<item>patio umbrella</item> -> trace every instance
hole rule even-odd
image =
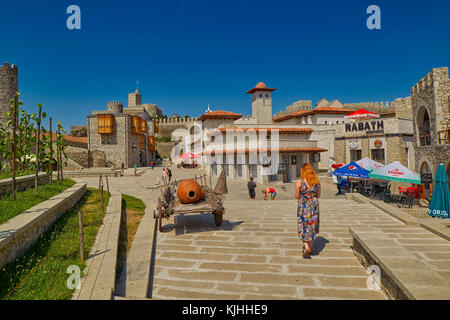
[[[191,159],[200,158],[199,156],[192,153],[186,153],[180,156],[177,157],[180,159]]]
[[[435,183],[432,198],[429,207],[428,211],[428,215],[433,217],[444,218],[449,218],[450,208],[450,195],[448,183],[448,178],[445,171],[444,164],[439,164],[434,181]]]
[[[369,176],[370,171],[360,167],[357,163],[353,162],[350,162],[350,163],[340,168],[336,169],[333,173],[334,175],[351,177],[358,178],[368,178]]]
[[[358,165],[367,170],[372,171],[372,170],[384,167],[384,165],[367,157],[355,162],[358,164]]]
[[[370,178],[380,179],[385,180],[410,183],[421,184],[420,176],[416,173],[410,170],[397,161],[392,162],[392,163],[380,168],[374,169],[369,175]]]
[[[331,167],[335,169],[337,169],[345,165],[346,164],[340,163],[334,163],[336,164],[332,164]]]
[[[364,109],[360,109],[356,111],[345,116],[344,118],[349,119],[367,119],[378,118],[380,117],[379,114],[374,113],[366,110]]]

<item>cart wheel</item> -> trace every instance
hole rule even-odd
[[[162,229],[162,207],[161,200],[162,199],[158,198],[158,204],[159,218],[158,216],[159,222],[159,230],[161,233]]]
[[[223,211],[214,211],[214,213],[213,214],[216,227],[220,227],[222,223],[223,219]]]

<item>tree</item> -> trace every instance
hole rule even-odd
[[[63,179],[63,165],[67,165],[68,155],[65,153],[66,145],[67,147],[64,135],[66,132],[60,122],[58,120],[57,125],[56,143],[57,153],[58,175],[58,178],[60,182],[61,183]],[[64,157],[65,161],[63,163],[63,159]]]
[[[45,111],[42,115],[42,104],[38,104],[37,106],[38,110],[38,116],[36,120],[36,145],[35,170],[35,190],[39,189],[38,188],[38,177],[40,166],[39,160],[40,158],[40,144],[41,136],[40,138],[41,130],[41,119],[46,117]]]
[[[10,100],[11,105],[10,106],[10,112],[7,113],[7,118],[11,118],[7,123],[7,127],[12,129],[12,137],[10,138],[11,144],[11,160],[12,180],[11,191],[13,200],[17,199],[16,198],[16,179],[15,181],[16,173],[16,147],[17,139],[16,135],[17,123],[17,116],[19,107],[24,104],[19,100],[20,94],[21,93],[17,92],[14,98]]]

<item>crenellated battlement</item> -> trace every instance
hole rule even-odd
[[[362,108],[367,110],[370,111],[385,112],[395,111],[394,102],[384,101],[379,101],[375,102],[371,102],[349,103],[345,103],[344,106],[345,109],[358,110]]]
[[[184,118],[166,118],[168,119],[161,118],[157,118],[158,122],[161,124],[192,124],[197,121],[198,121],[198,118],[190,118],[190,117],[186,119]]]
[[[107,103],[107,111],[110,112],[119,113],[123,113],[123,103],[121,102],[116,101],[112,101]]]
[[[433,68],[430,73],[428,73],[425,77],[420,80],[412,87],[411,91],[411,95],[417,95],[425,91],[432,90],[436,83],[439,85],[440,83],[448,81],[449,76],[448,69],[447,67],[443,67],[441,68]]]

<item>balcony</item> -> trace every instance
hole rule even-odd
[[[431,138],[430,134],[425,134],[427,135],[420,135],[419,138],[420,146],[430,146],[431,144]]]

